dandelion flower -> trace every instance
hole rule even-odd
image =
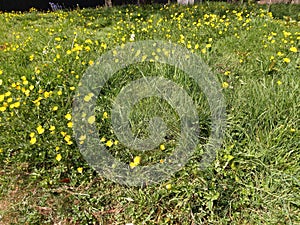
[[[104,112],[102,118],[103,119],[107,119],[108,117],[108,113],[106,112]]]
[[[229,87],[229,84],[227,82],[223,82],[222,85],[223,88],[225,89]]]
[[[82,173],[83,172],[83,168],[82,167],[78,167],[77,169],[78,173]]]
[[[70,115],[69,113],[65,115],[65,117],[67,120],[71,120],[72,118],[71,113]]]
[[[58,162],[61,161],[62,157],[61,154],[57,154],[56,159]]]
[[[91,124],[93,124],[95,121],[95,116],[90,116],[88,119],[88,123]]]
[[[35,144],[37,140],[36,137],[32,137],[30,140],[30,144]]]
[[[45,130],[40,124],[36,129],[37,129],[38,134],[43,134]]]
[[[113,144],[112,140],[108,140],[106,143],[106,146],[111,147]]]
[[[100,142],[105,142],[106,140],[105,136],[104,138],[103,136],[100,140]]]
[[[289,58],[285,58],[282,60],[286,63],[290,63],[290,59]]]
[[[160,150],[165,150],[165,148],[164,144],[161,144],[160,146]]]
[[[295,47],[291,47],[289,50],[292,52],[296,53],[297,52],[297,48]]]
[[[169,190],[173,187],[172,186],[171,184],[167,184],[166,187],[167,190]]]

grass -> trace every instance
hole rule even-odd
[[[49,12],[0,13],[0,161],[0,206],[1,224],[123,224],[127,223],[142,224],[300,224],[299,193],[300,100],[299,51],[300,47],[299,16],[291,14],[282,21],[276,14],[286,6],[272,6],[269,13],[264,6],[208,3],[189,7],[173,5],[163,7],[158,5],[138,7],[133,6]],[[210,67],[219,80],[219,86],[226,100],[227,126],[223,143],[213,163],[206,170],[199,170],[198,166],[203,154],[202,145],[198,146],[194,155],[186,166],[163,182],[142,188],[123,186],[97,174],[83,158],[72,135],[72,101],[80,79],[88,67],[96,62],[98,57],[118,45],[129,42],[133,32],[136,40],[158,39],[171,41],[185,47],[201,57]],[[207,101],[200,88],[182,71],[167,65],[145,62],[129,66],[117,72],[104,86],[96,106],[96,123],[103,143],[111,154],[128,165],[141,156],[140,166],[156,163],[172,153],[177,143],[180,130],[179,116],[166,101],[156,98],[147,98],[137,104],[130,115],[133,134],[141,138],[149,138],[148,125],[153,115],[163,117],[168,128],[163,142],[159,144],[155,150],[142,153],[127,147],[119,141],[111,126],[111,104],[122,88],[133,80],[145,76],[162,76],[175,82],[183,87],[196,104],[199,120],[202,144],[206,142],[210,132],[210,112]],[[164,144],[165,150],[160,150],[160,144]]]

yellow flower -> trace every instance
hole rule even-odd
[[[229,71],[225,71],[224,74],[225,75],[227,76],[231,74],[231,72]]]
[[[77,169],[78,173],[82,173],[83,172],[83,168],[82,167],[78,167]]]
[[[4,74],[3,73],[3,70],[0,70],[0,75]]]
[[[4,150],[0,148],[0,153],[4,152],[2,151]]]
[[[49,129],[50,131],[54,131],[55,130],[55,126],[51,125]]]
[[[58,92],[57,90],[57,95],[60,95],[58,96],[62,95],[62,91],[60,89]]]
[[[58,106],[55,106],[51,109],[54,111],[58,110]]]
[[[290,59],[289,58],[285,58],[282,60],[286,63],[290,63]]]
[[[89,102],[94,95],[93,93],[90,93],[84,97],[84,101]]]
[[[225,89],[229,87],[229,84],[227,82],[223,82],[222,85],[223,88]]]
[[[135,156],[133,162],[129,162],[131,163],[129,164],[131,169],[132,169],[140,164],[141,160],[141,157],[140,156],[136,156],[136,158]]]
[[[88,119],[88,123],[91,124],[93,124],[95,121],[95,116],[90,116]]]
[[[165,148],[164,144],[161,144],[160,146],[160,150],[165,150]]]
[[[34,60],[34,55],[32,55],[34,54],[30,55],[29,60],[32,61]]]
[[[31,132],[29,136],[31,137],[31,138],[35,136],[35,133],[33,132]]]
[[[106,119],[108,118],[108,114],[109,113],[105,112],[103,113],[103,117],[101,118]]]
[[[281,85],[282,83],[279,79],[277,82],[278,85]]]
[[[292,133],[296,131],[293,127],[292,129],[291,127],[290,132],[292,132]]]
[[[291,47],[290,50],[291,51],[296,53],[298,51],[296,47]]]
[[[3,83],[2,79],[0,79],[0,85],[4,84]]]
[[[106,143],[106,146],[111,147],[113,144],[112,140],[108,140]]]
[[[103,136],[100,140],[100,142],[105,142],[106,140],[105,136],[104,138]]]
[[[65,115],[65,117],[67,120],[71,120],[72,118],[71,113],[70,115],[69,113]]]
[[[37,140],[36,137],[32,137],[30,141],[30,144],[35,144]]]
[[[72,122],[68,122],[67,125],[70,129],[71,128],[73,127],[73,123]]]
[[[167,190],[169,190],[173,187],[172,186],[171,184],[167,184],[166,187]]]
[[[57,154],[56,157],[56,159],[58,162],[61,161],[62,157],[61,154]]]
[[[36,129],[37,129],[38,133],[39,134],[43,134],[45,130],[40,124]]]
[[[141,161],[141,157],[140,156],[136,156],[136,158],[135,156],[133,162],[137,165],[139,165]]]
[[[0,95],[0,102],[4,101],[4,97],[6,97],[4,95]]]
[[[277,55],[279,56],[283,56],[284,54],[282,52],[278,52]]]

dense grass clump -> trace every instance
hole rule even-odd
[[[45,13],[32,10],[28,13],[0,13],[0,175],[0,223],[7,224],[120,224],[130,223],[144,224],[300,224],[299,194],[300,122],[300,47],[299,16],[291,9],[288,14],[277,13],[281,10],[280,6],[271,6],[269,13],[265,6],[210,3],[186,7],[174,5],[133,6],[49,12]],[[143,188],[122,186],[100,176],[84,160],[73,137],[72,104],[79,82],[87,68],[95,64],[99,56],[120,45],[134,41],[155,39],[169,41],[185,47],[202,58],[209,66],[218,79],[220,88],[226,101],[226,129],[223,143],[213,163],[205,170],[199,170],[199,163],[203,155],[202,145],[198,146],[194,155],[182,169],[165,182]],[[199,87],[182,71],[163,63],[141,62],[118,71],[104,86],[97,101],[95,122],[102,143],[113,156],[132,167],[162,163],[164,158],[172,153],[177,143],[180,132],[180,117],[165,100],[157,98],[147,98],[135,105],[130,115],[132,130],[135,135],[141,138],[147,138],[149,121],[154,115],[163,118],[167,126],[166,138],[153,151],[141,152],[127,147],[119,141],[111,126],[111,109],[113,101],[125,85],[143,76],[163,76],[184,88],[197,106],[202,144],[206,143],[211,131],[210,111],[207,100]],[[283,15],[291,18],[280,20]]]

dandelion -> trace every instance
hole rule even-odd
[[[95,121],[95,116],[90,116],[88,119],[88,123],[91,124],[93,124]]]
[[[30,55],[29,60],[32,61],[34,60],[34,55],[32,55],[34,54]]]
[[[54,106],[52,109],[52,111],[57,111],[58,110],[58,106]]]
[[[3,70],[0,69],[0,75],[4,74],[3,73]]]
[[[77,170],[78,173],[82,174],[83,170],[83,168],[82,167],[78,167]]]
[[[65,117],[67,120],[71,120],[72,118],[71,113],[70,115],[69,113],[65,115]]]
[[[113,144],[112,140],[108,140],[105,145],[108,147],[111,147]]]
[[[106,140],[105,136],[104,138],[103,136],[100,140],[100,142],[105,142]]]
[[[30,144],[32,144],[32,145],[36,143],[37,140],[36,137],[32,137],[30,140]]]
[[[294,133],[296,131],[293,127],[292,129],[291,127],[290,132]]]
[[[161,151],[165,150],[165,145],[163,144],[160,145],[160,150],[163,150]]]
[[[229,87],[229,84],[227,82],[223,82],[222,85],[223,88],[225,89]]]
[[[229,71],[225,71],[224,74],[225,75],[227,76],[231,74],[231,72]]]
[[[103,120],[108,118],[108,113],[106,112],[104,112],[102,118]]]
[[[282,83],[279,79],[277,82],[278,85],[282,85]]]
[[[277,52],[278,57],[279,56],[283,56],[284,54],[283,53],[279,51],[280,52]]]
[[[136,156],[135,158],[134,156],[133,162],[130,162],[130,168],[132,169],[140,164],[141,160],[141,157],[140,156]]]
[[[93,93],[90,93],[84,97],[84,101],[89,102],[94,95]]]
[[[49,131],[54,131],[55,130],[55,126],[51,125],[49,129]]]
[[[61,154],[57,154],[56,157],[56,159],[58,162],[61,161],[62,157]]]
[[[72,122],[68,122],[67,125],[70,129],[71,128],[73,127],[73,123]]]
[[[4,95],[0,95],[0,102],[4,101],[5,96]]]
[[[292,52],[296,53],[297,52],[297,48],[295,47],[291,47],[289,50]]]
[[[40,124],[36,129],[37,129],[38,134],[43,134],[45,130]]]
[[[286,63],[290,63],[290,59],[288,58],[283,58],[283,61]]]

